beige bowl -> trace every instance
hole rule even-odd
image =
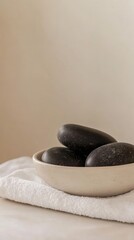
[[[33,156],[33,161],[38,174],[42,179],[52,187],[71,194],[76,195],[84,196],[101,197],[107,197],[116,195],[124,193],[134,189],[134,163],[123,165],[114,166],[100,167],[73,167],[54,165],[45,163],[40,161],[42,154],[46,150],[35,153]]]

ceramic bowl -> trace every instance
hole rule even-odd
[[[41,161],[41,156],[45,150],[38,152],[33,155],[33,160],[38,176],[42,178],[47,184],[56,189],[66,192],[70,194],[82,196],[103,197],[108,197],[125,193],[133,189],[134,189],[134,163],[123,165],[112,166],[100,167],[76,167],[62,166],[45,163]]]

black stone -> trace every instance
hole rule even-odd
[[[134,163],[134,145],[127,143],[117,142],[119,143],[113,143],[101,146],[90,153],[86,160],[85,165],[87,167],[91,167],[106,166],[110,166],[121,165],[125,164]]]
[[[50,164],[58,165],[69,166],[75,166],[79,167],[80,166],[85,166],[85,158],[84,158],[72,151],[72,150],[65,147],[53,147],[44,152],[41,159],[44,162]]]
[[[85,157],[89,156],[87,155],[96,148],[97,148],[105,144],[111,143],[116,141],[113,137],[104,132],[91,128],[86,127],[84,126],[73,124],[65,124],[60,128],[58,132],[57,137],[60,142],[61,143],[74,151],[84,155]]]

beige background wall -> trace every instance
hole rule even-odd
[[[56,134],[58,127],[63,123],[72,122],[90,126],[109,132],[119,140],[126,141],[134,143],[134,43],[134,0],[128,0],[124,1],[120,0],[64,0],[0,0],[0,108],[0,161],[24,155],[31,155],[38,150],[52,146],[57,145]]]

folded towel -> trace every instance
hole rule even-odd
[[[25,203],[45,208],[57,210],[90,217],[110,220],[114,220],[122,222],[134,223],[134,191],[121,195],[113,197],[105,198],[82,197],[78,196],[74,196],[55,189],[49,186],[41,179],[37,176],[36,171],[33,165],[32,159],[29,157],[23,157],[8,161],[0,165],[0,197],[16,201],[17,202]]]

